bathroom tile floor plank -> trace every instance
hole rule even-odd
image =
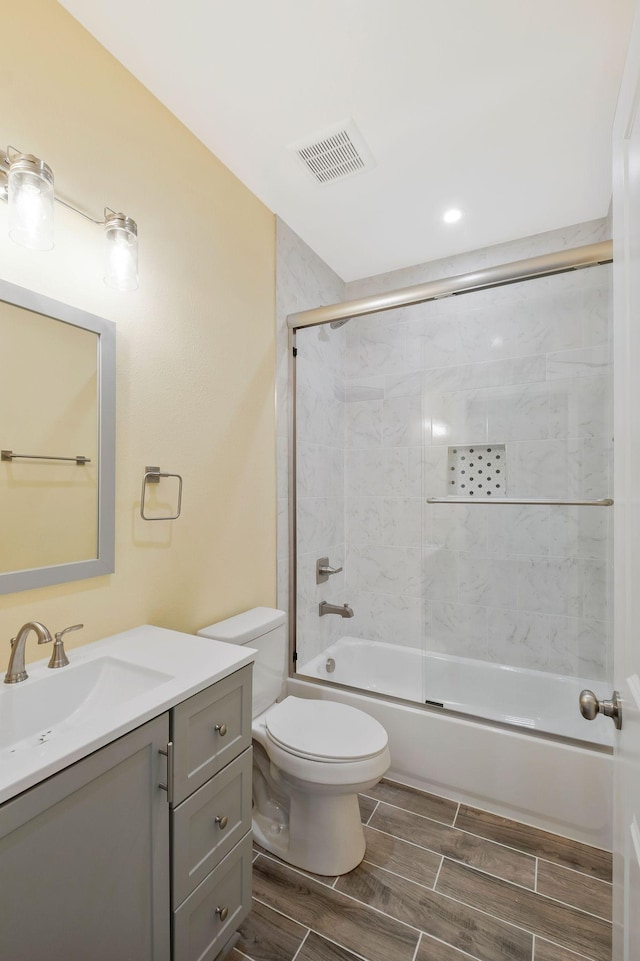
[[[369,822],[370,827],[412,842],[434,852],[475,867],[499,877],[533,888],[535,880],[535,859],[528,855],[486,839],[467,834],[460,830],[381,802]]]
[[[464,865],[445,860],[436,885],[436,891],[458,899],[469,905],[480,909],[576,952],[586,954],[595,961],[611,961],[611,925],[604,920],[515,885],[476,871]]]
[[[609,852],[559,836],[477,809],[462,804],[455,821],[455,826],[462,830],[517,849],[547,860],[592,876],[610,883],[612,875],[612,857]]]
[[[412,961],[417,946],[419,935],[418,931],[357,901],[302,875],[267,857],[261,855],[253,864],[253,888],[255,898],[347,949],[360,954],[370,961]]]
[[[292,961],[307,934],[307,928],[278,913],[265,905],[254,902],[250,913],[240,928],[240,940],[237,945],[238,950],[255,961]]]
[[[357,868],[337,881],[336,890],[341,891],[387,914],[470,954],[481,961],[531,961],[533,940],[532,935],[473,908],[370,864],[365,861]]]
[[[267,856],[278,863],[286,865],[287,867],[300,873],[306,877],[310,878],[330,887],[333,886],[337,879],[337,876],[332,876],[320,875],[309,872],[301,868],[286,864],[283,860],[262,848],[258,843],[254,841],[253,846],[255,854],[263,854]]]
[[[297,956],[296,961],[360,961],[360,957],[334,943],[327,940],[312,932],[310,932],[302,947],[301,951]]]
[[[243,939],[229,961],[521,961],[611,961],[610,885],[611,857],[607,852],[463,805],[383,781],[359,799],[368,849],[364,862],[352,872],[337,879],[311,876],[291,867],[256,846],[253,912],[240,928]]]
[[[610,921],[612,917],[612,889],[611,884],[543,860],[539,860],[536,891],[540,894],[567,903],[582,910]]]
[[[408,842],[365,826],[364,831],[367,848],[365,858],[367,862],[387,869],[409,880],[414,881],[429,887],[433,886],[442,862],[442,856]]]
[[[584,955],[580,955],[536,937],[534,947],[534,956],[533,961],[584,961]]]
[[[416,956],[415,961],[470,961],[471,956],[443,942],[437,940],[423,933]]]
[[[366,792],[366,796],[423,816],[452,826],[459,806],[457,802],[420,791],[419,790],[393,782],[384,780]]]

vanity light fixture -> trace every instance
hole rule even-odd
[[[9,210],[9,236],[16,243],[32,250],[48,250],[53,248],[53,204],[54,200],[93,223],[104,227],[105,247],[104,282],[109,286],[120,291],[130,291],[138,288],[138,246],[136,221],[105,206],[103,219],[96,219],[54,194],[54,175],[48,164],[33,155],[24,154],[9,145],[6,152],[0,151],[0,173],[5,175],[6,182],[0,185],[0,198],[7,201]]]
[[[117,213],[105,207],[105,257],[104,280],[107,285],[121,291],[130,291],[138,288],[138,250],[137,225],[135,221],[121,213]]]
[[[52,169],[43,161],[32,155],[19,153],[9,146],[7,154],[8,165],[7,176],[7,196],[9,212],[9,235],[15,243],[33,250],[50,250],[53,246],[53,219],[54,181]]]

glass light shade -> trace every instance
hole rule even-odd
[[[120,291],[130,291],[138,288],[138,250],[137,227],[136,222],[122,214],[109,214],[105,221],[105,257],[104,280],[107,285]]]
[[[20,155],[10,163],[8,174],[8,205],[9,235],[15,243],[33,250],[48,250],[54,247],[53,232],[54,186],[52,169],[45,163],[32,155]]]

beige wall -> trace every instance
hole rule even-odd
[[[0,597],[0,672],[10,637],[25,620],[37,618],[54,630],[82,620],[86,630],[69,638],[70,647],[146,622],[187,631],[256,604],[275,604],[274,247],[274,216],[53,0],[22,0],[3,12],[3,59],[0,68],[0,142],[43,157],[54,169],[57,192],[98,217],[105,205],[122,210],[138,222],[140,242],[140,289],[121,295],[102,284],[102,231],[56,205],[56,246],[52,252],[36,253],[14,246],[6,236],[7,208],[0,203],[0,275],[5,279],[117,322],[117,428],[116,573],[110,576]],[[138,513],[142,469],[150,463],[184,476],[183,515],[176,522],[144,523]],[[25,390],[56,390],[53,366],[47,384],[25,384]],[[28,658],[43,654],[32,646]]]

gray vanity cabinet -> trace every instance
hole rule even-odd
[[[165,713],[30,789],[0,807],[0,959],[10,961],[170,961],[169,812],[165,793],[157,788],[166,771],[166,761],[158,752],[166,748],[169,732],[169,715]]]
[[[251,907],[252,826],[251,669],[248,665],[0,806],[0,961],[216,961]]]

